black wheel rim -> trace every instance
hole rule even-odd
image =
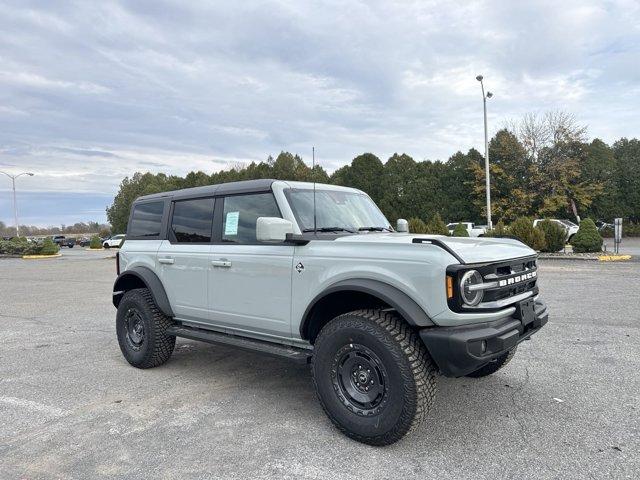
[[[341,348],[335,355],[332,371],[332,382],[337,395],[343,405],[352,412],[364,416],[377,414],[383,409],[388,397],[388,389],[387,372],[380,358],[368,347],[358,344],[348,344]]]
[[[131,308],[126,311],[125,317],[126,339],[131,348],[139,351],[145,340],[145,331],[143,319],[139,311],[135,308]]]

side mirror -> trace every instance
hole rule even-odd
[[[398,219],[397,222],[396,231],[399,232],[403,233],[407,233],[409,232],[408,221],[405,219]]]
[[[256,237],[259,242],[282,242],[286,240],[286,235],[294,233],[293,223],[288,220],[276,217],[258,217],[256,223]]]

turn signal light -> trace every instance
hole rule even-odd
[[[446,278],[447,299],[452,299],[454,295],[453,290],[453,277],[447,275]]]

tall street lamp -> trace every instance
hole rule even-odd
[[[488,91],[485,93],[483,82],[483,75],[477,75],[476,80],[480,82],[482,91],[484,114],[484,129],[485,151],[485,169],[486,191],[486,200],[487,218],[488,228],[492,229],[491,207],[490,192],[490,172],[489,167],[488,144],[487,114],[486,99],[493,97],[492,93]]]
[[[15,183],[15,179],[23,175],[33,176],[34,174],[30,172],[24,172],[16,175],[12,175],[3,171],[0,171],[3,174],[7,176],[12,179],[13,194],[14,216],[16,232],[16,236],[19,237],[19,226],[17,209],[16,190]]]

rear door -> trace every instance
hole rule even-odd
[[[206,197],[173,201],[171,208],[168,225],[168,239],[163,240],[157,258],[161,279],[173,310],[178,319],[202,323],[209,323],[208,307],[209,301],[208,280],[208,270],[210,266],[210,260],[213,225],[214,207],[215,203],[214,198]]]
[[[272,192],[226,196],[217,200],[218,242],[213,246],[209,279],[209,293],[211,317],[213,324],[247,332],[289,337],[291,333],[290,318],[292,267],[294,246],[285,244],[269,244],[258,242],[256,238],[256,221],[258,217],[282,217]]]

